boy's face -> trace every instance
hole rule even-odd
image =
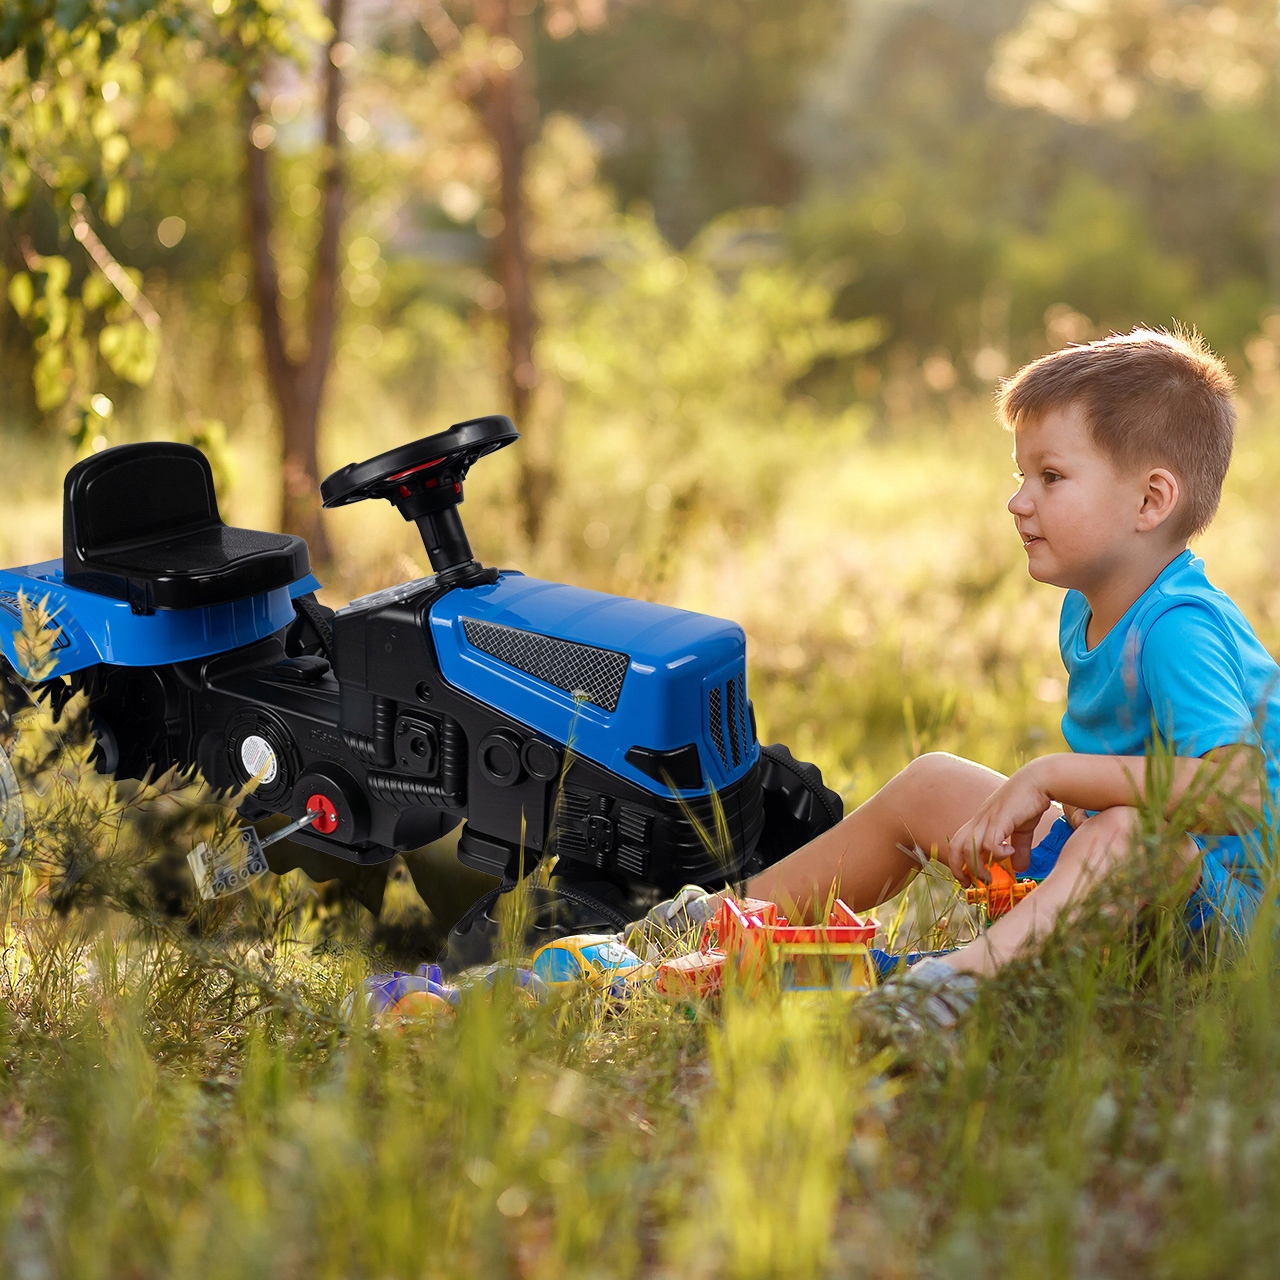
[[[1042,419],[1018,427],[1014,453],[1022,483],[1008,504],[1025,547],[1030,577],[1049,584],[1079,590],[1089,595],[1132,564],[1144,539],[1141,515],[1147,495],[1148,474],[1122,475],[1091,440],[1084,411],[1078,404],[1048,412]]]

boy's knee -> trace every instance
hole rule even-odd
[[[1136,808],[1128,806],[1117,806],[1101,811],[1086,819],[1066,841],[1059,856],[1059,862],[1077,862],[1099,869],[1123,859],[1128,853],[1140,829],[1140,816]]]
[[[973,768],[973,763],[958,756],[944,752],[927,752],[911,760],[897,775],[897,779],[915,784],[930,785],[942,779]]]

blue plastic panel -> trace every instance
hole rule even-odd
[[[65,675],[103,662],[126,666],[154,666],[214,655],[269,636],[289,624],[295,615],[291,597],[319,586],[311,574],[294,585],[238,601],[191,610],[159,610],[149,615],[134,615],[129,603],[68,586],[62,582],[62,561],[58,559],[0,571],[0,652],[20,671],[13,639],[21,624],[18,592],[35,602],[47,597],[60,632],[54,648],[54,675]]]
[[[429,626],[443,676],[455,686],[653,793],[669,796],[668,789],[624,760],[633,745],[664,751],[696,742],[705,780],[721,790],[747,772],[760,756],[739,691],[745,691],[745,634],[735,622],[504,572],[497,583],[450,591],[432,606]],[[526,672],[468,642],[463,622],[468,619],[622,653],[629,657],[616,708],[611,712]],[[735,736],[731,739],[724,687],[734,684]],[[711,690],[721,689],[718,740],[711,725]]]

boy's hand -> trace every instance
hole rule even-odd
[[[1040,781],[1034,761],[1009,777],[987,800],[972,819],[959,829],[951,839],[946,857],[952,873],[962,886],[969,887],[977,882],[990,883],[990,875],[986,864],[992,860],[1012,859],[1014,871],[1024,871],[1028,865],[1036,826],[1053,801]]]

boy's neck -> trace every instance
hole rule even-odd
[[[1187,543],[1183,542],[1162,549],[1120,568],[1102,583],[1083,591],[1090,609],[1090,618],[1086,633],[1086,646],[1092,649],[1104,638],[1168,566],[1187,549]]]

